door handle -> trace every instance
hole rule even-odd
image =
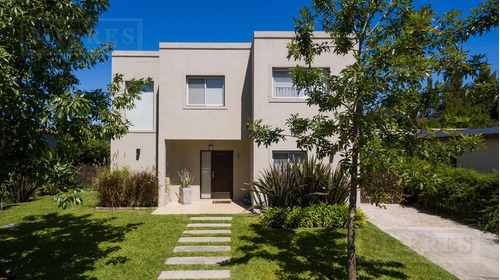
[[[212,169],[212,178],[214,178],[214,171]]]

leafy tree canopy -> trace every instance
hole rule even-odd
[[[90,68],[107,59],[112,47],[110,43],[104,43],[94,49],[88,49],[84,44],[84,38],[94,37],[99,15],[106,11],[109,4],[107,0],[13,0],[3,1],[0,7],[0,167],[0,185],[14,174],[23,174],[32,177],[45,177],[38,173],[54,172],[54,157],[50,157],[50,151],[46,139],[51,136],[57,143],[59,153],[56,161],[67,165],[75,159],[75,152],[92,139],[107,139],[121,136],[126,133],[129,123],[121,117],[120,110],[133,107],[133,101],[139,97],[142,84],[149,83],[150,79],[133,80],[127,92],[118,94],[124,78],[120,75],[115,76],[111,85],[105,90],[85,91],[78,89],[79,82],[74,72]]]

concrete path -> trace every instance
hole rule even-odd
[[[210,236],[214,234],[218,235],[223,234],[231,234],[231,230],[227,229],[190,229],[193,228],[204,228],[208,227],[219,228],[226,228],[231,226],[232,217],[191,217],[190,220],[195,221],[204,221],[204,223],[191,223],[186,226],[190,230],[185,230],[182,234],[198,235],[202,236],[189,237],[181,236],[178,241],[180,243],[210,243],[214,242],[221,243],[229,243],[232,239],[228,236]],[[217,270],[170,270],[162,271],[158,279],[221,279],[230,278],[230,270]],[[177,257],[171,257],[166,260],[165,264],[174,267],[177,265],[226,265],[230,263],[230,256],[179,256]],[[225,245],[192,245],[190,246],[177,246],[173,249],[173,253],[184,252],[209,252],[230,252],[232,247]],[[221,223],[221,221],[226,221],[230,223]]]
[[[366,214],[369,221],[431,261],[442,267],[460,279],[474,280],[485,279],[499,279],[499,241],[498,236],[450,220],[421,209],[407,206],[403,207],[391,204],[385,205],[386,209],[367,204],[361,204],[360,208]]]

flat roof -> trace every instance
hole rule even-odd
[[[161,49],[180,49],[184,50],[189,49],[195,49],[200,50],[198,49],[217,50],[228,50],[232,49],[239,50],[237,49],[250,50],[253,44],[249,43],[206,43],[184,42],[160,42],[159,47]]]
[[[112,53],[112,57],[159,57],[159,51],[113,51]]]
[[[457,132],[461,132],[464,135],[480,135],[478,134],[487,135],[498,135],[499,133],[499,127],[486,127],[488,128],[483,128],[463,129],[455,129],[457,136],[459,133]],[[438,138],[442,138],[451,137],[449,134],[442,131],[436,131],[434,137]],[[431,137],[431,133],[428,132],[424,132],[420,134],[420,136]]]

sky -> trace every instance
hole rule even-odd
[[[297,17],[299,9],[310,4],[310,0],[187,0],[110,0],[110,6],[107,12],[101,15],[95,38],[85,40],[87,48],[96,48],[98,42],[112,42],[115,46],[114,50],[158,50],[159,42],[252,42],[253,31],[294,31],[293,17]],[[484,53],[492,67],[498,74],[499,64],[499,30],[496,28],[485,35],[469,40],[465,46],[474,54]],[[88,90],[107,87],[111,80],[111,59],[89,70],[83,70],[76,72],[81,84],[81,89]],[[417,5],[432,4],[433,8],[439,13],[452,9],[462,9],[466,14],[472,7],[476,7],[483,1],[477,0],[417,0]]]

